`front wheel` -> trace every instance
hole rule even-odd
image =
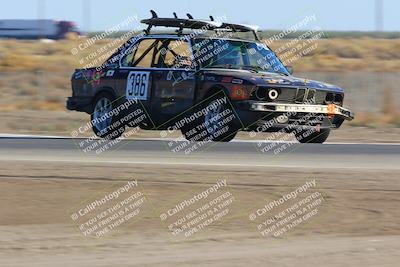
[[[92,128],[94,133],[98,136],[102,138],[109,139],[115,139],[121,136],[125,130],[125,126],[119,121],[117,116],[114,116],[112,111],[116,104],[115,99],[111,94],[103,93],[96,97],[94,104],[94,109],[91,115]]]
[[[313,129],[308,130],[304,131],[303,131],[295,134],[296,139],[301,143],[321,143],[321,144],[325,142],[329,136],[330,132],[330,129],[322,129],[318,132]]]
[[[206,101],[204,105],[202,105],[201,112],[202,116],[194,123],[189,126],[182,127],[181,131],[187,140],[194,141],[228,142],[232,140],[240,129],[240,124],[232,107],[230,106],[228,97],[222,92],[220,92]]]

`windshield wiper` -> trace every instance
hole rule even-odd
[[[235,65],[227,64],[219,64],[215,65],[211,65],[208,67],[215,68],[220,68],[231,69],[235,69],[239,68]]]
[[[258,73],[259,71],[263,71],[264,69],[258,66],[246,65],[239,65],[239,66],[241,69],[254,71]]]
[[[259,66],[247,65],[241,65],[241,68],[251,70],[253,70],[257,72],[261,71],[274,73],[277,74],[285,76],[289,76],[289,75],[283,72],[275,71],[271,71],[267,69],[265,69]]]
[[[223,64],[220,64],[216,65],[211,65],[210,67],[218,68],[235,69],[240,69],[253,71],[258,72],[261,70],[263,70],[261,67],[248,65],[239,65]]]
[[[278,74],[282,76],[288,76],[290,75],[282,72],[272,72]]]
[[[216,65],[212,65],[208,67],[216,68],[235,69],[240,69],[252,71],[257,72],[257,73],[261,71],[269,72],[277,74],[284,76],[289,76],[288,74],[281,72],[270,71],[263,68],[259,66],[249,65],[240,65],[222,64],[218,64]]]

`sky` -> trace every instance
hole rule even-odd
[[[204,0],[200,1],[180,0],[89,0],[0,0],[0,19],[33,19],[40,18],[75,21],[82,31],[102,31],[119,24],[130,17],[137,17],[141,19],[150,17],[149,9],[154,9],[160,17],[172,17],[172,12],[177,12],[178,16],[183,16],[187,13],[191,13],[194,17],[206,19],[210,15],[216,17],[225,15],[228,22],[259,25],[261,29],[283,30],[307,17],[315,14],[316,19],[313,23],[304,25],[301,29],[309,29],[317,26],[326,31],[331,30],[345,31],[349,30],[362,31],[372,31],[376,29],[375,18],[375,0],[338,0],[334,1],[322,0],[288,0],[284,1],[258,0]],[[383,27],[384,31],[400,31],[400,18],[399,14],[400,0],[383,0],[383,12],[384,16]],[[121,30],[130,30],[130,25],[121,28]]]

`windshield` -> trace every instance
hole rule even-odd
[[[273,72],[286,75],[290,75],[282,63],[277,57],[274,52],[269,49],[268,47],[261,43],[239,41],[219,39],[205,39],[195,39],[193,47],[193,52],[196,60],[201,68],[221,68],[244,69],[259,71]]]

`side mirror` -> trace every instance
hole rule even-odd
[[[291,76],[293,74],[294,70],[295,69],[291,66],[285,66],[285,67]]]

